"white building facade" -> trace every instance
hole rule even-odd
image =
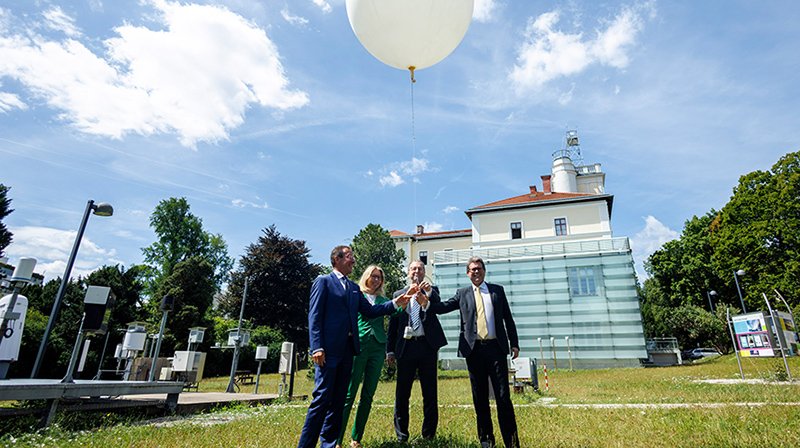
[[[391,231],[396,246],[415,259],[422,259],[428,266],[429,275],[439,287],[443,299],[452,297],[457,289],[470,284],[466,273],[466,261],[472,256],[480,256],[485,261],[487,270],[486,281],[504,285],[519,334],[522,354],[549,365],[568,366],[571,358],[574,368],[595,368],[640,365],[639,359],[647,357],[630,244],[626,237],[613,238],[611,224],[613,196],[605,193],[605,176],[599,164],[574,166],[573,159],[581,159],[576,135],[568,132],[566,148],[554,153],[552,173],[542,177],[542,192],[532,185],[525,194],[470,208],[465,212],[471,223],[471,229],[444,232],[426,233],[419,225],[415,234]],[[449,342],[439,353],[444,367],[463,368],[463,360],[457,357],[457,343],[460,324],[458,312],[439,317]]]

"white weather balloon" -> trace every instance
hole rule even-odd
[[[351,26],[358,39],[371,55],[387,65],[404,70],[417,70],[432,66],[446,57],[459,45],[469,26],[473,12],[474,0],[346,0],[346,9]]]

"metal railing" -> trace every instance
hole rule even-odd
[[[627,237],[591,240],[541,244],[536,244],[494,248],[458,250],[435,252],[433,256],[434,265],[456,263],[464,264],[471,256],[479,256],[486,261],[507,259],[530,258],[538,258],[554,256],[564,256],[614,252],[630,252],[630,245]]]

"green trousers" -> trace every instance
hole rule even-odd
[[[374,394],[378,384],[385,358],[385,344],[378,342],[375,338],[371,337],[360,340],[361,350],[360,354],[354,357],[352,374],[345,401],[343,412],[343,421],[338,443],[342,444],[350,413],[360,386],[363,382],[359,403],[351,433],[352,440],[361,441],[371,408]]]

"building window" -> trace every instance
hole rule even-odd
[[[595,267],[575,267],[573,268],[568,268],[568,272],[570,293],[572,297],[597,296],[597,289],[596,272],[599,272],[599,269]]]
[[[522,223],[520,222],[510,222],[511,239],[521,239],[522,237]]]
[[[420,261],[425,265],[427,265],[428,259],[428,252],[426,251],[419,251],[418,256]]]
[[[556,236],[562,236],[567,235],[567,223],[566,218],[556,218],[554,221],[555,232]]]

